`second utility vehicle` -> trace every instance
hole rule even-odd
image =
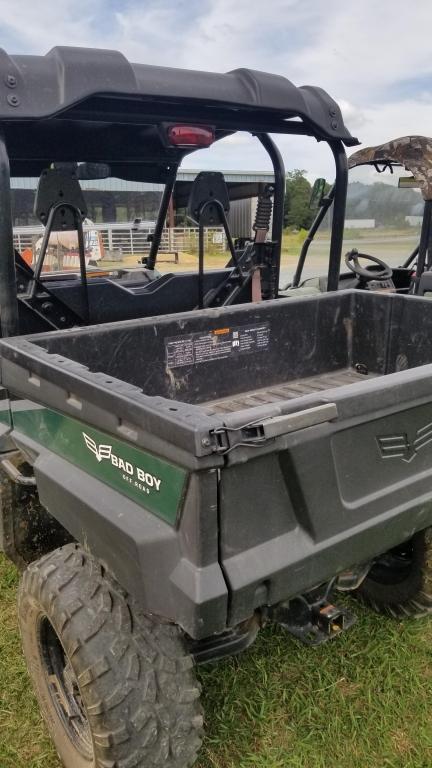
[[[339,287],[391,291],[416,295],[424,295],[431,292],[432,280],[431,226],[432,206],[432,139],[417,135],[398,138],[377,146],[357,150],[348,159],[349,171],[347,229],[352,224],[359,228],[353,229],[351,235],[357,247],[350,247],[343,257],[347,271],[340,276]],[[319,179],[316,183],[320,204],[318,212],[302,248],[293,279],[287,291],[301,286],[303,292],[326,291],[327,275],[301,280],[312,244],[333,202],[333,190],[327,195],[319,193],[319,184],[325,181]],[[379,256],[374,252],[370,255],[363,251],[380,248]],[[361,230],[362,222],[369,228]],[[366,175],[367,185],[361,182]],[[350,215],[354,214],[355,218],[350,222]],[[406,177],[406,170],[412,175]]]

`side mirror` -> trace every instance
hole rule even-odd
[[[419,182],[414,176],[408,177],[404,177],[400,176],[398,180],[398,188],[407,189],[416,188],[420,188],[421,186]]]
[[[326,185],[326,180],[323,178],[317,178],[314,183],[312,189],[309,204],[309,209],[315,210],[321,207],[323,202],[323,199],[325,195]]]

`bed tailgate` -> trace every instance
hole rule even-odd
[[[303,398],[303,410],[254,422],[249,411],[247,424],[241,427],[239,413],[225,417],[226,465],[221,473],[220,494],[221,555],[225,573],[232,590],[232,621],[241,620],[254,605],[271,604],[312,587],[353,564],[366,561],[396,545],[432,523],[432,365],[329,391],[319,401],[312,395]]]

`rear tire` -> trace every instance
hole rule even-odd
[[[419,618],[432,613],[432,527],[415,534],[409,541],[393,549],[376,559],[368,575],[356,592],[357,596],[365,603],[377,611],[397,618],[406,617]]]
[[[18,609],[24,652],[43,716],[63,764],[68,768],[146,768],[150,766],[163,766],[167,768],[186,768],[194,763],[201,743],[203,718],[199,698],[200,692],[195,676],[192,657],[186,651],[181,630],[173,625],[142,613],[137,605],[103,569],[97,561],[77,545],[70,544],[55,551],[29,566],[22,578],[18,599]]]

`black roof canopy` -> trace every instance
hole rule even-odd
[[[162,146],[146,127],[172,121],[207,123],[216,128],[216,139],[236,130],[260,132],[307,134],[323,140],[342,140],[348,147],[357,144],[345,126],[338,104],[321,88],[309,86],[297,87],[284,77],[241,68],[225,74],[185,70],[130,63],[121,53],[108,50],[66,47],[56,47],[45,56],[10,56],[0,49],[0,125],[5,133],[13,173],[17,175],[36,175],[47,160],[76,160],[103,161],[118,164],[117,173],[129,178],[128,163],[154,163],[154,170],[137,174],[143,180],[163,180],[163,163],[180,162],[186,151]],[[129,172],[137,179],[136,169]]]

